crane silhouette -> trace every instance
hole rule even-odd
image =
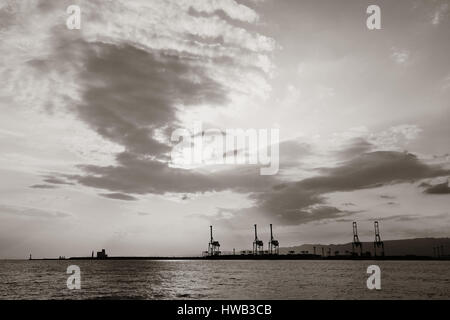
[[[269,254],[279,254],[279,241],[274,239],[273,236],[272,228],[272,224],[270,224],[270,233],[269,250]]]
[[[263,252],[263,245],[264,247],[263,241],[258,239],[257,234],[257,226],[255,223],[254,227],[255,233],[255,239],[253,243],[253,254],[255,255],[262,254]]]

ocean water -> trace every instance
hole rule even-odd
[[[56,261],[0,260],[0,299],[450,299],[450,261],[315,261],[311,260],[295,261],[194,261],[190,260],[172,261],[89,260],[81,261],[72,261],[68,260]],[[366,270],[371,263],[381,267],[381,290],[368,290],[366,284],[367,277]],[[68,265],[79,265],[81,272],[81,290],[68,290],[66,283],[69,276],[66,272]]]

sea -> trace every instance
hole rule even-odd
[[[339,300],[356,299],[450,299],[450,261],[372,261],[270,260],[266,261],[244,260],[201,261],[196,260],[49,260],[0,260],[0,299],[202,299],[335,299]],[[380,289],[368,289],[367,280],[369,276],[366,269],[372,264],[380,267]],[[68,274],[67,270],[70,265],[78,265],[80,272],[80,289],[69,289],[67,285]]]

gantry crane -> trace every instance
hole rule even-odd
[[[377,256],[377,248],[381,248],[381,256],[383,257],[385,253],[384,252],[384,244],[381,240],[380,234],[379,231],[379,226],[378,221],[375,221],[374,224],[375,232],[374,251],[374,255]]]
[[[264,247],[263,241],[258,239],[257,234],[257,226],[255,223],[254,227],[255,233],[255,239],[253,243],[253,254],[255,255],[262,254],[263,252],[263,245]]]
[[[208,245],[208,255],[213,256],[221,255],[220,254],[220,244],[219,242],[214,240],[213,237],[213,233],[212,226],[210,226],[210,241]]]
[[[272,224],[270,224],[270,233],[269,250],[269,254],[279,254],[279,241],[274,239],[273,236],[272,228]]]
[[[355,222],[353,222],[353,235],[352,250],[352,254],[355,255],[355,248],[359,247],[360,249],[360,256],[364,255],[363,254],[363,251],[362,244],[359,240],[358,234],[357,231],[357,223]]]

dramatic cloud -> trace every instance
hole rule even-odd
[[[169,167],[166,163],[150,160],[140,158],[138,155],[130,153],[123,153],[117,156],[118,166],[98,167],[100,166],[82,166],[81,168],[87,175],[75,175],[67,176],[67,178],[75,180],[83,185],[126,193],[144,194],[148,193],[157,194],[162,194],[171,192],[182,193],[189,193],[213,191],[219,191],[228,189],[232,189],[236,191],[247,192],[265,188],[276,181],[273,176],[260,176],[258,166],[242,166],[231,169],[214,172],[204,172],[197,170],[189,170]]]
[[[202,68],[191,65],[189,61],[169,54],[155,52],[151,53],[130,46],[116,47],[118,46],[97,44],[93,50],[86,53],[86,70],[82,75],[82,82],[86,84],[86,88],[82,98],[82,103],[76,107],[81,119],[102,136],[119,144],[125,146],[128,151],[159,158],[171,150],[168,145],[155,140],[155,129],[167,127],[168,132],[174,131],[176,104],[191,105],[206,103],[217,104],[223,103],[227,100],[224,88],[218,83],[207,76]]]
[[[450,194],[450,187],[448,186],[448,182],[443,182],[445,183],[437,184],[432,186],[428,186],[425,190],[424,192],[428,194]]]
[[[260,212],[275,219],[280,223],[289,224],[300,224],[314,220],[315,213],[317,220],[337,217],[341,212],[335,208],[317,206],[326,204],[326,193],[341,191],[350,191],[384,185],[390,183],[406,182],[426,178],[447,175],[450,171],[439,167],[427,165],[411,154],[396,152],[386,152],[378,151],[364,154],[354,159],[345,162],[339,166],[332,168],[319,168],[321,175],[291,183],[286,183],[276,186],[269,192],[256,193],[251,196],[256,202],[256,206],[250,210],[245,208],[245,212]]]
[[[111,193],[107,194],[100,194],[101,196],[112,199],[119,200],[131,201],[138,200],[137,198],[125,194],[119,193]]]
[[[257,169],[247,168],[213,174],[194,172],[168,167],[172,145],[170,135],[177,128],[184,125],[185,117],[192,109],[204,106],[211,108],[224,108],[244,97],[265,96],[269,88],[267,82],[271,67],[269,54],[275,47],[274,40],[245,28],[260,19],[254,10],[231,0],[215,1],[211,4],[200,1],[155,1],[119,1],[114,4],[102,1],[94,2],[84,1],[79,4],[83,13],[82,27],[79,31],[69,30],[63,24],[52,26],[55,20],[50,20],[41,28],[52,36],[45,39],[47,51],[38,57],[28,54],[26,60],[17,61],[17,71],[10,66],[4,66],[3,72],[18,79],[26,73],[30,80],[27,84],[34,93],[41,76],[71,74],[71,79],[59,78],[67,85],[51,92],[42,91],[42,99],[54,99],[43,103],[47,110],[69,112],[104,140],[122,147],[122,151],[115,154],[117,166],[79,165],[86,174],[69,177],[80,183],[122,193],[138,193],[197,192],[255,187],[266,179],[253,175]],[[11,11],[31,14],[34,7],[43,14],[50,16],[61,10],[62,4],[49,4],[38,1],[25,8],[11,6]],[[30,26],[22,25],[5,31],[6,39],[14,45],[12,35],[26,39]],[[48,177],[43,181],[53,184],[71,184],[62,177]],[[9,91],[24,91],[12,86]],[[49,83],[57,81],[53,77]]]
[[[47,174],[46,179],[44,179],[45,182],[53,184],[68,185],[73,185],[73,183],[68,182],[62,179],[56,178],[52,176],[48,175]]]
[[[219,236],[229,244],[238,238],[239,229],[270,221],[282,225],[279,235],[298,242],[298,230],[307,238],[334,241],[347,236],[347,219],[404,216],[389,222],[393,238],[403,236],[402,228],[440,235],[449,205],[448,188],[441,179],[449,176],[449,104],[449,9],[448,0],[416,1],[412,7],[382,0],[382,30],[370,32],[365,26],[366,7],[357,1],[274,0],[103,0],[19,1],[0,1],[0,123],[0,195],[9,202],[0,208],[2,242],[10,244],[12,239],[24,239],[22,249],[7,245],[15,257],[42,250],[58,255],[67,247],[76,247],[76,253],[90,252],[93,243],[103,243],[114,252],[147,251],[149,242],[153,244],[152,252],[184,254],[199,244],[204,226],[196,218],[221,221],[228,233]],[[260,165],[179,165],[171,161],[171,135],[176,129],[189,128],[198,121],[207,129],[280,129],[279,170],[275,176],[260,176]],[[81,6],[81,29],[70,30],[66,27],[68,5]],[[168,230],[181,237],[161,242]],[[425,226],[418,217],[442,214],[442,219],[424,219]],[[237,153],[248,155],[250,148],[238,148]],[[423,179],[427,183],[419,187],[410,182]],[[69,210],[75,221],[63,218]],[[224,154],[233,154],[231,146]]]
[[[53,185],[40,184],[36,184],[31,186],[30,187],[30,188],[43,189],[53,189],[57,188],[57,187]]]

